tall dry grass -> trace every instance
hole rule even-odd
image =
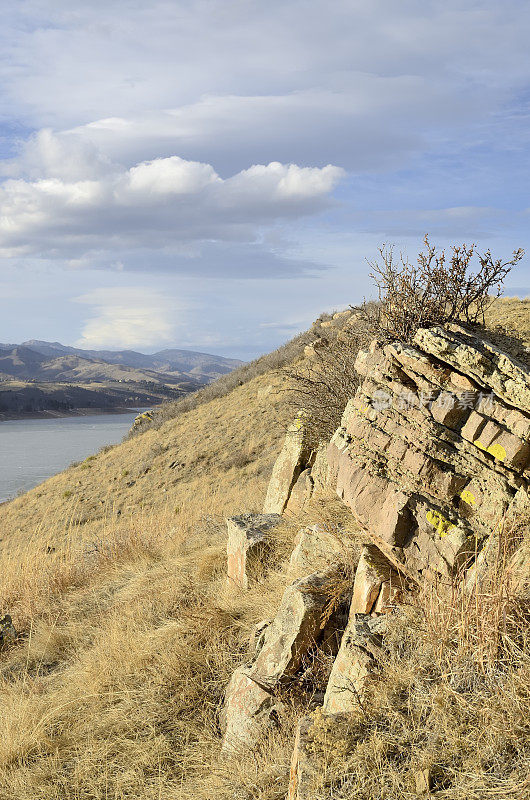
[[[455,582],[451,596],[434,584],[426,585],[393,619],[385,641],[387,656],[361,705],[348,717],[339,721],[317,716],[312,731],[312,748],[321,778],[320,787],[315,789],[315,800],[368,800],[430,796],[446,800],[483,800],[487,798],[526,800],[530,797],[530,723],[528,715],[530,700],[530,596],[519,578],[530,573],[529,564],[522,564],[522,573],[514,573],[512,554],[514,541],[507,532],[499,537],[497,549],[485,576],[470,589],[463,576]],[[530,519],[519,519],[519,532],[523,531],[527,543],[516,542],[519,549],[530,541]]]
[[[307,690],[287,697],[281,723],[251,757],[226,762],[219,759],[219,715],[224,689],[234,667],[249,658],[248,639],[256,622],[273,617],[289,575],[286,562],[299,525],[316,522],[347,532],[352,521],[336,498],[324,497],[279,528],[270,559],[245,595],[226,594],[225,516],[261,508],[271,468],[281,443],[286,405],[277,373],[262,375],[203,405],[63,473],[0,509],[0,611],[11,613],[20,636],[15,644],[0,654],[0,799],[16,800],[279,800],[286,793],[294,727],[311,703],[310,679],[322,680],[322,671],[306,669]],[[449,601],[432,587],[398,616],[387,659],[365,709],[346,721],[344,729],[322,730],[315,749],[322,754],[325,783],[323,798],[416,798],[414,776],[418,769],[430,770],[437,796],[449,800],[527,797],[529,674],[524,592],[514,584],[511,556],[507,550],[504,564],[471,600],[457,591]]]

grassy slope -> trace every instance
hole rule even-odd
[[[215,401],[74,467],[0,509],[2,537],[3,608],[9,610],[26,639],[3,659],[2,714],[0,745],[0,794],[1,798],[178,797],[185,763],[199,738],[214,736],[214,716],[208,713],[216,705],[240,647],[237,619],[212,599],[222,585],[215,577],[223,562],[223,515],[259,508],[282,434],[278,419],[277,377],[267,375],[234,391],[230,403]],[[183,467],[168,467],[176,459]]]
[[[218,761],[218,710],[230,673],[247,655],[246,641],[253,624],[274,614],[285,580],[283,562],[300,520],[283,524],[265,579],[243,598],[230,598],[224,591],[225,546],[224,516],[260,509],[273,462],[280,446],[286,414],[280,379],[273,371],[255,378],[248,383],[70,469],[0,509],[1,609],[10,612],[23,639],[1,656],[0,793],[2,800],[152,799],[241,800],[283,798],[286,786],[296,702],[287,702],[282,732],[272,736],[254,758],[228,764]],[[501,754],[520,742],[524,703],[528,698],[528,663],[514,667],[504,685],[492,675],[499,702],[494,705],[488,675],[475,675],[469,657],[477,644],[459,640],[460,618],[426,617],[424,605],[410,651],[398,648],[373,704],[375,723],[361,734],[363,721],[355,720],[343,741],[365,742],[354,754],[323,748],[330,775],[338,780],[333,796],[370,798],[383,785],[402,798],[411,778],[399,755],[404,749],[420,762],[443,750],[452,758],[459,741],[466,741],[467,769],[479,773],[483,750],[500,774],[508,760]],[[310,521],[349,520],[332,499],[311,509]],[[340,794],[340,771],[348,763],[352,774],[365,775],[366,793],[358,785]],[[388,723],[389,704],[412,688],[412,723],[400,706]],[[514,786],[527,757],[522,749],[519,761],[510,755]],[[453,668],[465,685],[456,702]],[[470,783],[461,791],[443,797],[465,798]],[[498,686],[508,687],[505,705]]]

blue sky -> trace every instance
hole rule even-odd
[[[530,7],[526,2],[379,0],[294,1],[212,0],[177,2],[22,0],[4,13],[0,44],[0,342],[40,338],[89,347],[129,347],[150,351],[172,345],[248,358],[271,349],[306,326],[322,311],[342,308],[372,295],[367,265],[384,241],[414,256],[426,231],[441,246],[470,241],[504,259],[520,246],[530,252],[528,225],[530,66],[527,41]],[[507,279],[507,294],[530,295],[528,256]]]

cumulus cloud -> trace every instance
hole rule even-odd
[[[253,166],[225,179],[221,178],[211,165],[171,156],[142,162],[127,169],[110,165],[106,172],[99,170],[91,177],[86,171],[81,178],[74,159],[74,177],[67,177],[68,165],[66,158],[61,171],[55,168],[49,176],[36,179],[8,178],[0,188],[0,254],[6,257],[33,255],[50,258],[81,258],[88,253],[102,249],[108,253],[124,247],[147,247],[158,250],[200,241],[255,241],[262,226],[315,213],[329,205],[329,196],[341,178],[344,171],[334,165],[312,168],[276,162]],[[57,156],[63,139],[54,142],[48,134],[45,141],[53,166],[61,161]],[[86,169],[85,161],[78,169]]]
[[[88,349],[109,348],[147,348],[174,341],[174,334],[176,327],[175,313],[178,309],[178,304],[151,287],[124,287],[126,288],[97,289],[76,298],[76,302],[91,306],[91,316],[84,322],[81,336],[75,344],[79,347]]]

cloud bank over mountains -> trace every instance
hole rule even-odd
[[[147,348],[155,347],[160,343],[172,343],[178,327],[178,307],[171,300],[152,287],[141,287],[137,288],[120,288],[112,290],[96,290],[74,299],[79,303],[90,306],[92,315],[86,320],[79,339],[75,342],[75,346],[85,349],[96,349],[106,346],[107,342],[119,341],[124,349],[135,349],[140,343]]]

